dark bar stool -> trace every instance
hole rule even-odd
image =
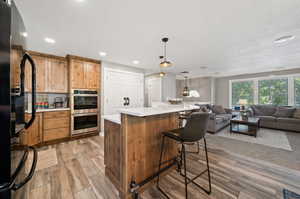
[[[178,167],[178,171],[185,179],[185,194],[187,199],[188,197],[187,185],[191,182],[197,186],[208,194],[212,193],[211,192],[211,180],[209,166],[207,149],[205,136],[207,129],[209,114],[207,113],[193,113],[187,118],[187,122],[184,128],[175,129],[168,132],[163,132],[163,138],[161,146],[161,151],[159,163],[159,172],[162,164],[162,159],[164,148],[165,138],[173,139],[174,140],[181,144],[181,150],[179,156]],[[187,177],[186,164],[186,153],[185,144],[194,143],[199,142],[202,138],[204,141],[204,145],[206,158],[207,168],[199,174],[191,179]],[[193,181],[206,172],[208,172],[208,176],[209,190],[207,190],[195,182]],[[159,179],[160,175],[158,173],[157,188],[165,197],[169,198],[167,194],[160,188],[159,183]],[[184,173],[182,173],[182,161],[183,165]]]

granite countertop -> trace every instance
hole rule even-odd
[[[36,112],[44,112],[59,111],[67,111],[71,109],[69,108],[55,108],[51,109],[37,109]],[[31,111],[26,110],[25,113],[31,113]]]
[[[157,115],[169,113],[173,113],[177,112],[188,111],[198,109],[200,108],[198,106],[188,105],[173,105],[175,106],[157,107],[144,107],[136,108],[120,109],[119,112],[125,114],[141,117]]]
[[[105,121],[106,120],[119,124],[121,124],[121,118],[120,114],[114,114],[112,115],[105,115],[102,117]]]

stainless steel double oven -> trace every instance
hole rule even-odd
[[[71,98],[71,102],[72,108],[71,106],[72,117],[71,121],[72,135],[76,135],[89,132],[98,131],[99,131],[99,114],[100,116],[99,107],[99,94],[98,90],[80,89],[73,89],[72,91]]]

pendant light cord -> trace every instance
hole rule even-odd
[[[164,60],[166,63],[166,42],[163,43],[165,43],[164,48]]]

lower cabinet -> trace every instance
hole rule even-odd
[[[60,139],[65,138],[70,136],[70,128],[69,130],[70,122],[70,115],[69,111],[61,111],[59,112],[45,112],[44,114],[43,137],[44,142]]]
[[[43,132],[43,114],[41,113],[37,113],[35,119],[35,120],[31,126],[22,134],[21,138],[21,142],[24,144],[31,146],[36,145],[40,143],[42,143],[43,139],[42,130]],[[31,114],[26,114],[25,116],[25,120],[28,121],[30,120],[31,116]]]
[[[110,178],[112,182],[117,188],[118,189],[120,189],[121,185],[121,154],[121,125],[107,120],[105,120],[104,123],[104,154],[105,174]]]
[[[26,130],[26,132],[22,135],[21,140],[22,138],[22,143],[30,146],[44,143],[45,142],[57,140],[70,137],[70,127],[69,129],[70,121],[70,112],[68,111],[57,111],[53,112],[49,112],[37,113],[36,118],[34,122],[30,128]],[[30,118],[32,114],[26,114],[26,118],[27,122]]]

